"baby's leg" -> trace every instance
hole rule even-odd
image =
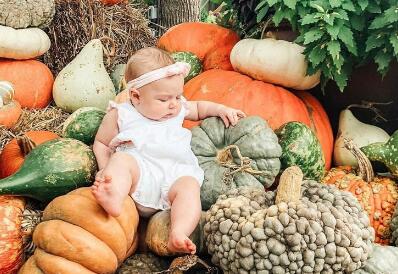
[[[168,248],[170,251],[188,253],[194,254],[196,251],[196,245],[188,238],[194,230],[199,222],[201,214],[200,187],[196,179],[187,176],[180,178],[174,183],[169,191],[169,199],[171,203],[171,228],[169,236]]]
[[[119,216],[121,213],[123,202],[126,197],[136,185],[139,177],[139,169],[136,160],[131,156],[122,152],[116,152],[111,157],[107,165],[104,169],[100,178],[96,178],[94,185],[92,187],[92,191],[98,202],[104,209],[108,213],[113,216]]]

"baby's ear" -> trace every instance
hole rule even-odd
[[[129,91],[129,95],[131,100],[135,103],[139,103],[140,98],[140,94],[138,90],[134,88],[131,88]]]

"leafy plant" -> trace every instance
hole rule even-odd
[[[398,56],[398,10],[396,0],[293,0],[259,0],[255,9],[257,22],[266,20],[268,14],[273,14],[272,21],[277,26],[284,20],[288,21],[294,30],[298,30],[300,34],[295,42],[306,46],[304,53],[309,64],[307,73],[311,75],[317,71],[321,71],[322,89],[329,80],[334,80],[342,92],[347,84],[348,78],[354,66],[363,62],[373,57],[378,66],[381,73],[385,74],[392,59]]]

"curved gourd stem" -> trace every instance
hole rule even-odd
[[[353,141],[346,138],[344,138],[344,144],[345,148],[351,152],[357,160],[359,168],[358,172],[358,176],[360,176],[364,181],[369,182],[373,181],[374,179],[374,172],[370,161],[362,151],[355,145]]]
[[[23,156],[25,156],[31,152],[36,146],[35,142],[32,141],[29,137],[24,134],[24,135],[16,137],[16,140],[19,147],[22,152]]]
[[[291,202],[299,203],[301,196],[301,186],[303,179],[303,174],[301,170],[298,166],[291,166],[286,169],[281,175],[276,195],[275,204],[278,204],[282,202],[288,203]]]

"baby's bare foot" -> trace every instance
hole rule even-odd
[[[184,235],[183,233],[175,232],[172,231],[169,236],[168,247],[168,248],[171,252],[182,253],[186,253],[195,254],[196,252],[196,245],[190,240],[188,236]]]
[[[121,214],[123,198],[119,193],[112,182],[111,176],[104,176],[103,180],[99,179],[95,181],[92,187],[92,192],[99,204],[103,207],[106,212],[112,216],[116,217]]]

